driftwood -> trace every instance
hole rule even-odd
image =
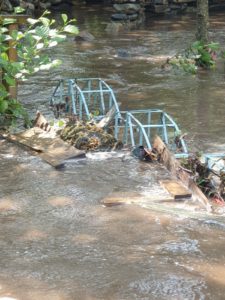
[[[187,170],[182,167],[180,163],[168,149],[161,139],[161,138],[157,136],[154,141],[153,146],[154,148],[157,152],[159,156],[159,160],[162,164],[166,166],[166,167],[176,179],[180,180],[180,182],[192,192],[193,197],[201,203],[207,210],[208,211],[212,211],[212,207],[208,199],[198,187],[191,176],[191,175]]]
[[[63,141],[58,137],[56,137],[49,132],[47,132],[37,127],[35,127],[22,132],[17,134],[11,135],[6,135],[4,136],[8,141],[23,145],[34,151],[45,161],[50,164],[54,167],[61,167],[66,159],[76,158],[78,157],[85,156],[85,152],[77,149],[74,147]]]
[[[115,105],[112,106],[112,107],[107,113],[96,125],[96,127],[101,128],[106,128],[111,122],[114,118],[117,112]]]

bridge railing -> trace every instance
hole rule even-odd
[[[180,130],[175,122],[168,114],[161,110],[157,109],[134,110],[121,112],[118,105],[116,98],[112,89],[106,82],[99,78],[78,78],[74,79],[64,79],[59,81],[54,91],[50,102],[52,107],[55,109],[56,116],[59,116],[62,111],[78,116],[80,120],[89,120],[93,118],[98,121],[105,116],[114,105],[116,112],[113,125],[115,138],[122,138],[124,144],[129,144],[134,147],[138,145],[142,145],[152,150],[152,145],[151,145],[153,138],[156,134],[160,136],[167,146],[175,153],[176,157],[184,157],[188,156],[187,148],[184,140],[180,134]]]
[[[175,122],[168,114],[161,110],[155,109],[147,109],[145,110],[134,110],[125,112],[121,112],[124,120],[122,124],[118,117],[116,117],[118,120],[115,121],[115,137],[117,138],[122,137],[123,143],[134,147],[138,145],[142,145],[151,150],[152,148],[152,142],[155,135],[159,135],[170,150],[174,152],[176,157],[188,157],[188,152],[186,144],[180,133],[180,130]]]
[[[89,119],[93,118],[100,119],[114,106],[115,106],[117,113],[120,114],[119,107],[115,96],[113,91],[105,81],[99,78],[81,78],[77,79],[68,79],[60,80],[55,89],[52,95],[50,103],[52,107],[58,111],[66,106],[67,106],[67,111],[75,115],[78,115],[80,119]],[[58,112],[57,115],[61,115]]]

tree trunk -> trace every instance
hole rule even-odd
[[[209,41],[208,31],[209,23],[209,15],[208,10],[209,12],[208,0],[197,0],[197,31],[196,36],[197,40],[199,40],[205,43],[208,43]]]

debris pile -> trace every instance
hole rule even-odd
[[[98,150],[105,151],[120,149],[122,148],[122,142],[117,141],[112,134],[109,133],[105,130],[95,125],[97,124],[87,122],[87,123],[82,122],[78,120],[75,124],[70,122],[61,130],[60,136],[63,140],[68,142],[72,145],[81,150],[90,151],[94,151]]]
[[[225,204],[225,173],[223,170],[219,171],[217,171],[208,167],[205,163],[201,162],[200,158],[197,156],[192,156],[187,159],[182,161],[182,166],[189,171],[195,182],[205,195],[214,202],[218,204]]]

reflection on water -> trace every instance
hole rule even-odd
[[[144,193],[143,195],[156,195],[160,193],[158,180],[168,178],[169,174],[162,168],[141,163],[123,154],[110,156],[106,153],[103,159],[99,159],[100,154],[76,161],[68,162],[64,170],[56,171],[37,157],[11,144],[0,140],[0,224],[0,299],[34,300],[125,299],[167,299],[171,300],[196,299],[224,299],[225,285],[224,216],[217,217],[195,209],[194,205],[187,203],[144,203],[143,207],[136,205],[126,205],[107,208],[101,205],[101,199],[114,192]],[[189,133],[189,142],[192,147],[207,151],[211,149],[220,150],[224,148],[225,141],[224,124],[224,69],[221,63],[216,71],[208,72],[201,72],[194,77],[188,75],[171,73],[162,70],[160,66],[166,57],[189,44],[194,37],[194,20],[187,15],[168,19],[153,19],[148,17],[145,25],[139,30],[112,35],[107,35],[103,30],[110,13],[108,9],[100,13],[98,5],[89,10],[77,6],[71,14],[76,16],[81,29],[87,29],[97,37],[92,45],[77,45],[71,40],[54,50],[54,55],[64,60],[60,69],[43,75],[36,75],[27,83],[21,86],[20,97],[32,112],[38,108],[45,112],[48,111],[47,103],[56,79],[63,77],[80,77],[99,76],[108,80],[114,88],[123,109],[144,108],[163,108],[174,116],[181,128]],[[211,17],[212,34],[224,45],[224,13]]]

